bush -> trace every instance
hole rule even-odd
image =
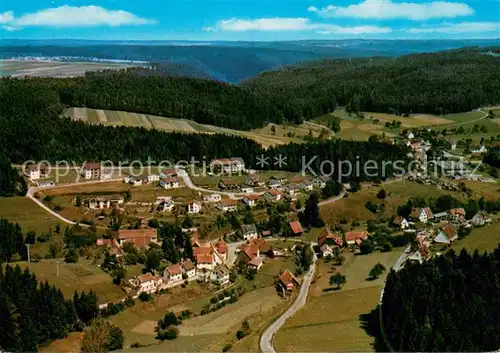
[[[240,329],[240,330],[237,331],[236,336],[238,340],[240,340],[246,336],[246,335],[245,331],[244,331]]]
[[[380,199],[385,199],[387,195],[386,196],[386,191],[383,189],[381,189],[377,194],[377,198]]]
[[[135,304],[135,300],[133,298],[129,297],[124,301],[124,305],[127,307],[133,307]]]
[[[231,350],[232,349],[232,345],[233,344],[229,343],[227,344],[223,347],[222,352],[227,352]]]
[[[150,294],[143,292],[141,293],[140,293],[138,298],[143,302],[146,302],[152,299],[152,296]]]

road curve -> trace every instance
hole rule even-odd
[[[56,189],[59,187],[67,187],[73,185],[91,184],[96,183],[118,181],[122,179],[112,179],[110,180],[92,180],[90,181],[73,183],[56,185],[57,186],[39,187],[29,187],[27,192],[26,197],[34,202],[39,206],[63,222],[70,225],[74,225],[77,223],[64,217],[58,213],[54,211],[44,204],[41,201],[34,197],[34,194],[39,191],[51,189]],[[81,223],[78,225],[85,227],[90,227],[90,225]]]
[[[311,265],[309,270],[305,276],[302,282],[299,294],[294,303],[288,308],[286,312],[275,321],[264,331],[260,338],[260,348],[263,353],[276,353],[274,346],[274,337],[278,330],[285,324],[286,320],[295,314],[299,309],[305,305],[307,299],[308,291],[315,273],[315,269],[316,255],[314,255],[313,263]]]

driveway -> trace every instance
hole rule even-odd
[[[286,320],[292,316],[301,308],[305,305],[307,299],[308,291],[315,273],[315,263],[317,259],[314,254],[313,262],[310,267],[302,282],[299,294],[294,303],[289,307],[285,313],[281,316],[270,326],[263,333],[260,338],[260,348],[263,353],[276,353],[276,350],[274,348],[274,337],[278,330],[285,324]]]

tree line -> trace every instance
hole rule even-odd
[[[17,170],[11,166],[10,160],[4,155],[0,153],[0,197],[23,196],[27,193],[27,185],[25,180],[19,174]]]
[[[495,351],[500,345],[500,327],[499,323],[500,303],[500,283],[499,279],[500,267],[500,245],[494,252],[481,254],[476,251],[470,255],[464,248],[457,257],[453,250],[422,264],[408,264],[398,272],[392,271],[387,278],[382,301],[382,320],[388,340],[395,351],[443,351]]]
[[[8,265],[0,268],[0,329],[2,333],[0,337],[0,350],[14,352],[36,352],[39,345],[47,344],[56,339],[65,338],[70,331],[79,331],[99,315],[96,293],[75,293],[73,300],[66,300],[61,291],[46,283],[40,283],[35,275],[26,270],[22,271],[19,266],[13,267]]]
[[[415,113],[443,114],[468,111],[484,106],[500,103],[500,82],[496,79],[500,74],[500,58],[483,54],[489,49],[469,48],[444,52],[408,55],[397,58],[340,59],[318,61],[263,73],[245,82],[243,87],[271,102],[282,112],[286,121],[298,121],[310,119],[330,112],[337,106],[345,106],[350,113],[362,111],[383,112],[403,115]]]

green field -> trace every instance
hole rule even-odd
[[[285,144],[291,142],[302,142],[302,138],[272,135],[265,131],[258,130],[252,131],[243,131],[235,130],[209,125],[200,124],[191,120],[170,118],[145,114],[125,112],[121,111],[99,110],[87,108],[69,108],[63,115],[71,118],[75,120],[81,120],[89,123],[116,126],[126,126],[143,127],[149,129],[155,129],[170,132],[199,133],[213,134],[220,133],[245,137],[252,139],[266,147],[272,146],[278,144]]]
[[[487,226],[473,229],[470,235],[463,239],[456,241],[451,247],[456,251],[460,251],[463,247],[470,251],[478,250],[481,252],[488,251],[492,251],[497,248],[500,244],[500,223],[494,223],[494,224]]]
[[[23,197],[11,197],[7,198],[0,198],[0,218],[4,218],[13,223],[19,223],[24,233],[32,230],[38,233],[45,232],[50,228],[54,229],[54,228],[58,223],[62,226],[65,224],[27,198]]]
[[[97,294],[100,303],[106,303],[110,301],[115,301],[126,296],[124,292],[117,286],[112,283],[112,277],[108,274],[102,271],[96,264],[92,264],[90,260],[80,258],[78,263],[66,263],[61,260],[43,260],[36,263],[27,264],[26,262],[18,263],[22,268],[27,268],[36,275],[39,281],[45,281],[61,290],[65,297],[72,298],[75,290],[87,292],[91,290]],[[57,266],[59,269],[59,276],[57,276]]]
[[[402,249],[396,249],[392,252],[384,253],[373,253],[368,255],[358,256],[344,251],[345,263],[340,267],[334,262],[324,262],[320,259],[317,264],[317,273],[310,289],[310,293],[307,304],[295,314],[277,333],[275,339],[275,346],[278,351],[295,352],[314,352],[337,351],[342,352],[357,351],[373,351],[372,345],[373,339],[361,328],[360,315],[368,313],[377,306],[380,296],[380,291],[387,272],[378,279],[374,281],[367,280],[369,270],[378,262],[384,264],[386,268],[390,268],[401,254]],[[329,283],[329,277],[335,272],[340,272],[346,275],[346,283],[341,290],[333,290]]]

